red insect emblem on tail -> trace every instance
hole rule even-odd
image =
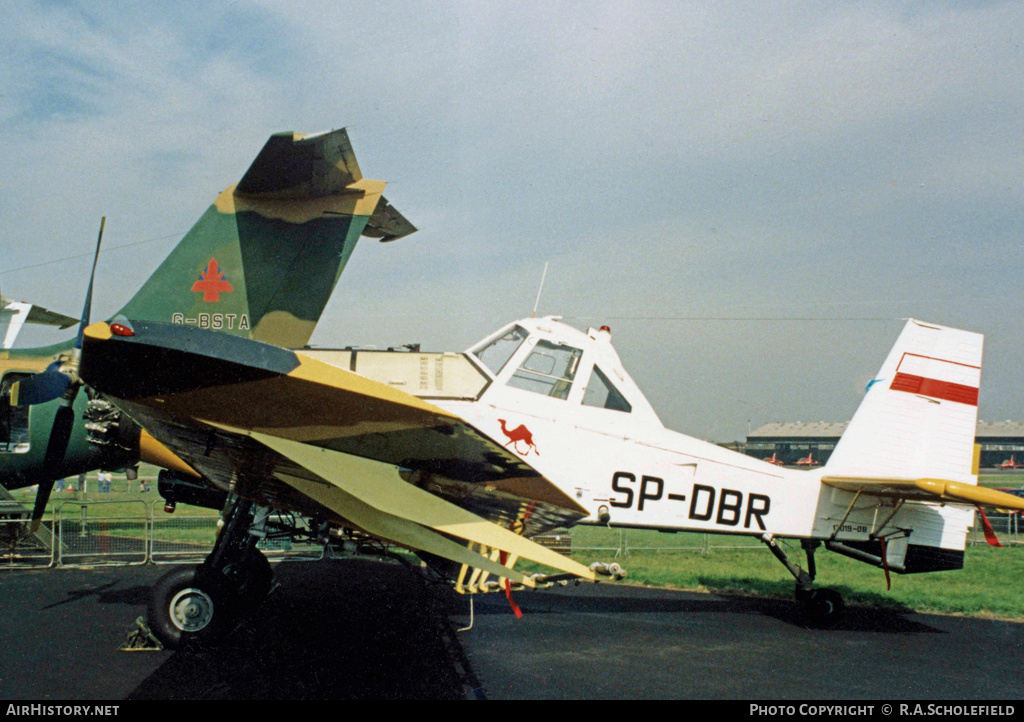
[[[507,429],[505,419],[498,419],[501,426],[501,430],[509,440],[504,446],[512,445],[517,453],[524,456],[528,455],[531,449],[539,456],[539,452],[533,440],[532,433],[522,424],[511,430]],[[527,447],[525,452],[521,451],[518,446],[520,441],[524,442]]]

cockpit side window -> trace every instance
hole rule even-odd
[[[583,405],[626,412],[631,412],[631,405],[609,380],[605,374],[595,365],[589,382],[585,390],[582,402]]]
[[[568,346],[540,340],[526,359],[509,381],[510,386],[560,399],[566,399],[575,376],[582,354],[581,350]]]
[[[29,406],[18,407],[10,405],[11,386],[16,382],[32,375],[28,373],[7,373],[0,382],[0,452],[26,453],[29,449],[30,438],[29,429]]]
[[[515,326],[505,334],[471,350],[474,355],[496,376],[518,349],[529,334],[525,329],[519,326]]]

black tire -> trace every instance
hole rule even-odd
[[[805,603],[809,620],[812,625],[819,628],[830,628],[836,625],[844,613],[845,605],[840,594],[830,589],[814,589]]]
[[[169,649],[195,649],[215,643],[234,627],[237,616],[237,604],[229,587],[204,566],[175,568],[159,580],[152,590],[147,612],[148,626],[155,636]]]

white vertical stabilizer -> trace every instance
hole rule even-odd
[[[12,348],[17,337],[25,322],[32,307],[32,304],[4,299],[0,302],[0,336],[2,336],[2,349],[8,349]]]
[[[910,320],[906,325],[880,371],[869,385],[865,397],[826,465],[824,473],[829,476],[917,479],[932,478],[977,484],[974,455],[983,340],[981,334]]]

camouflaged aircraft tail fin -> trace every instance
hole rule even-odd
[[[381,196],[385,183],[363,178],[345,129],[307,136],[289,132],[272,135],[239,183],[223,191],[120,314],[129,319],[191,325],[294,348],[306,345],[361,234],[389,241],[417,230]]]

